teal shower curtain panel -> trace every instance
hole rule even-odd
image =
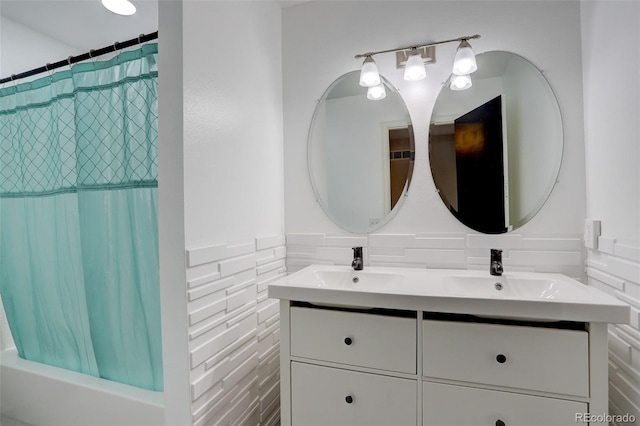
[[[157,44],[148,44],[138,49],[121,53],[109,61],[76,64],[72,68],[31,82],[0,89],[0,294],[19,355],[23,358],[155,391],[163,390],[160,317],[158,232],[157,219]]]

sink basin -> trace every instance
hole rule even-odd
[[[347,265],[311,265],[269,284],[269,297],[292,301],[306,302],[314,305],[366,309],[379,308],[473,315],[482,317],[520,319],[530,321],[557,321],[629,323],[630,309],[628,305],[597,289],[560,274],[548,273],[507,271],[501,276],[491,276],[487,271],[407,268],[367,266],[361,271],[355,271]]]
[[[325,270],[313,270],[306,274],[302,274],[296,281],[301,285],[331,289],[355,290],[368,291],[383,291],[392,289],[403,280],[399,274],[371,272],[350,270],[337,271]]]
[[[559,299],[563,300],[580,301],[588,300],[590,296],[588,288],[569,280],[565,280],[561,277],[555,278],[541,278],[513,277],[505,276],[488,276],[484,277],[472,276],[448,276],[443,278],[443,285],[448,288],[456,295],[468,297],[493,298],[502,298],[536,300],[554,300]]]

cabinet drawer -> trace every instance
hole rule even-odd
[[[291,386],[292,426],[328,426],[332,425],[367,426],[379,425],[390,426],[416,425],[417,411],[417,381],[319,366],[296,362],[291,362]]]
[[[563,426],[576,424],[576,413],[587,413],[587,407],[586,403],[512,393],[459,386],[425,382],[423,386],[423,426],[472,426],[485,425],[550,426]]]
[[[568,395],[589,396],[588,369],[588,332],[582,331],[503,325],[440,321],[423,321],[423,346],[424,376],[541,391]]]
[[[291,355],[306,358],[412,374],[416,373],[417,320],[413,319],[361,313],[294,307],[291,311]]]

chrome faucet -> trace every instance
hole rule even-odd
[[[352,266],[354,270],[362,270],[363,268],[363,248],[361,247],[353,247],[354,256],[351,267]]]
[[[498,249],[491,249],[490,272],[491,275],[497,276],[501,276],[503,272],[502,255],[502,250]]]

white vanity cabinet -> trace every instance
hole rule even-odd
[[[476,426],[481,425],[494,426],[514,425],[523,426],[565,426],[575,424],[576,413],[587,413],[587,404],[583,402],[577,402],[560,399],[529,395],[513,392],[498,391],[472,387],[444,384],[425,381],[423,385],[423,425],[435,425]]]
[[[606,325],[575,322],[537,322],[482,318],[466,315],[425,313],[421,311],[316,306],[308,303],[281,300],[281,424],[298,426],[363,425],[413,425],[436,426],[492,425],[547,426],[576,424],[576,414],[606,412]]]
[[[337,425],[362,426],[416,425],[416,401],[417,395],[416,380],[362,372],[299,362],[291,362],[291,388],[292,396],[291,411],[292,425],[320,426]]]
[[[410,318],[315,308],[292,307],[290,313],[291,355],[295,357],[328,362],[350,366],[366,367],[385,371],[412,374],[416,375],[416,362],[417,332],[416,317]]]
[[[544,426],[586,424],[581,421],[586,417],[605,420],[608,409],[608,323],[627,324],[630,320],[630,306],[611,296],[560,274],[509,272],[500,277],[490,276],[486,271],[379,267],[369,266],[362,271],[339,265],[311,265],[268,285],[269,297],[280,299],[280,350],[281,424],[299,426],[317,425],[454,426]]]
[[[520,323],[525,325],[482,323],[455,321],[424,320],[422,325],[423,343],[423,425],[438,426],[446,425],[471,426],[482,424],[502,426],[507,425],[564,425],[575,424],[576,414],[588,412],[589,390],[589,333],[580,324],[560,323],[547,327],[545,323]]]
[[[290,374],[290,405],[287,411],[291,424],[310,426],[346,425],[355,426],[415,425],[417,421],[418,378],[417,373],[417,324],[415,312],[412,317],[385,315],[306,307],[289,307],[285,305],[289,322],[288,331],[282,330],[289,338],[288,362],[285,367]],[[282,424],[287,424],[284,414]]]

